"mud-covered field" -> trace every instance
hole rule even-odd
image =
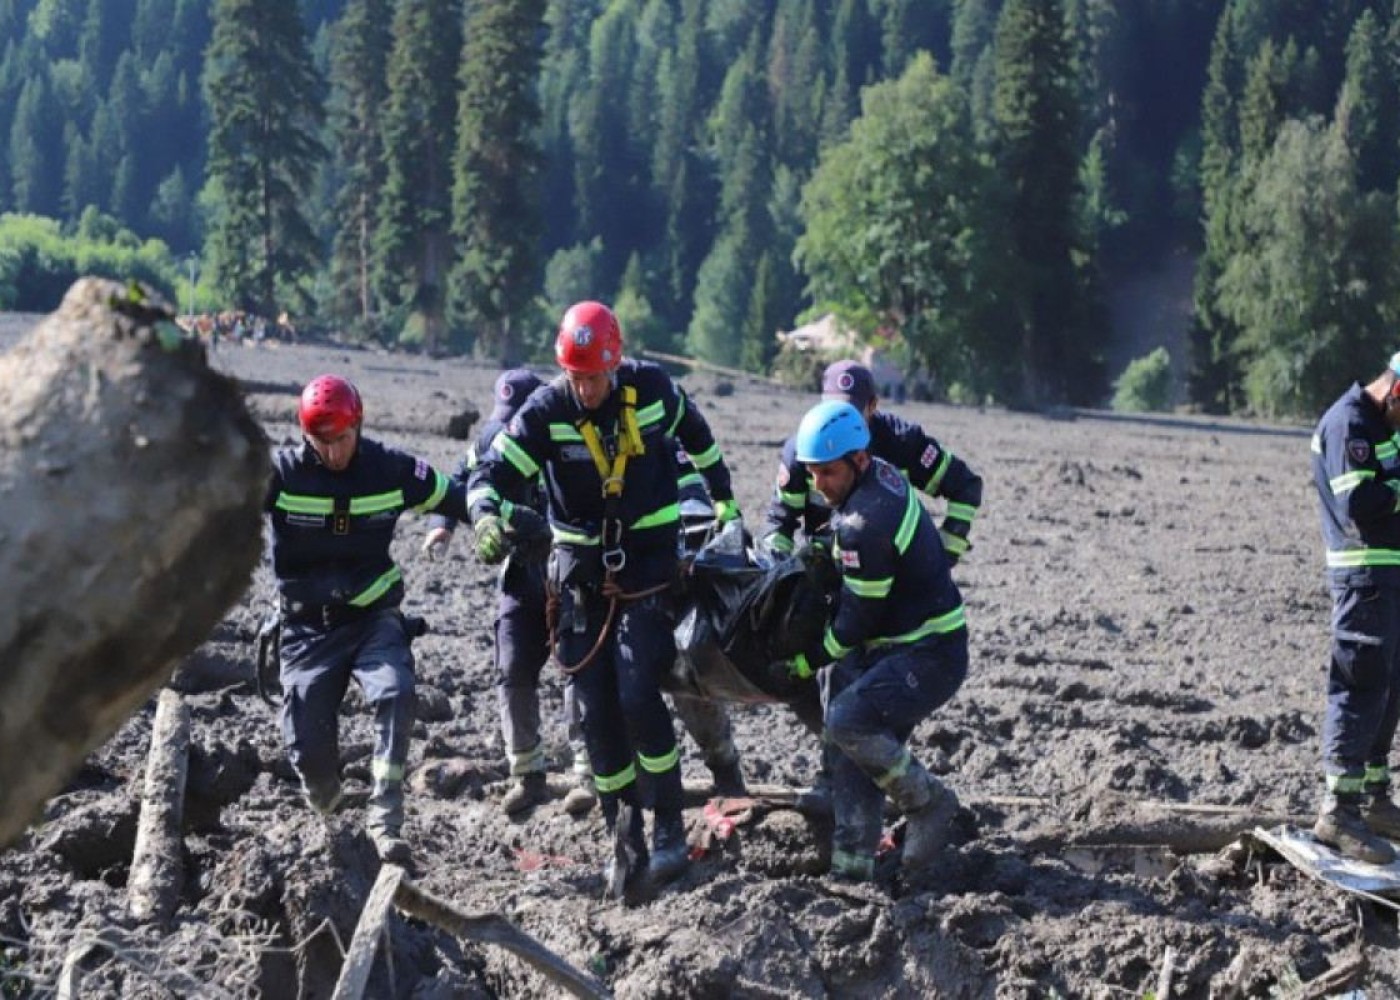
[[[1190,418],[1122,419],[1094,413],[1071,419],[913,404],[900,407],[983,474],[987,490],[971,553],[957,568],[970,620],[974,666],[957,698],[916,730],[915,750],[963,799],[956,839],[930,886],[912,892],[890,874],[870,889],[834,884],[819,875],[815,829],[796,811],[760,808],[654,901],[630,908],[602,897],[607,847],[599,814],[570,819],[555,801],[512,823],[495,804],[507,785],[490,659],[494,572],[475,563],[463,532],[439,562],[419,555],[425,522],[403,520],[395,550],[409,583],[408,610],[427,616],[434,630],[415,644],[421,690],[406,834],[415,854],[414,882],[469,912],[499,912],[620,997],[1143,997],[1169,984],[1171,997],[1313,997],[1363,987],[1371,997],[1400,995],[1400,952],[1394,912],[1332,891],[1266,853],[1221,849],[1256,821],[1310,820],[1319,792],[1318,752],[1328,615],[1305,429]],[[253,635],[273,591],[264,566],[246,597],[177,675],[194,713],[183,902],[171,929],[142,928],[127,916],[125,889],[154,704],[97,751],[21,843],[0,855],[0,996],[55,993],[66,958],[84,996],[329,996],[378,865],[353,807],[327,827],[303,805],[281,752],[276,716],[252,688]],[[335,348],[222,346],[212,362],[243,380],[273,444],[294,438],[294,392],[323,370],[352,376],[367,399],[367,433],[452,469],[466,445],[445,435],[449,419],[469,407],[487,409],[493,372],[467,363]],[[396,916],[367,993],[373,997],[556,996],[555,988],[509,953]],[[690,375],[682,381],[709,418],[735,474],[739,501],[752,524],[767,501],[779,446],[813,398],[752,382],[723,395],[713,375]],[[781,706],[733,710],[750,784],[801,788],[814,778],[818,747]],[[365,706],[353,692],[342,715],[342,752],[351,787],[367,788],[372,734]],[[548,667],[543,696],[553,763],[564,760],[560,674]],[[701,787],[707,775],[689,742],[686,779]]]

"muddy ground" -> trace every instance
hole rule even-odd
[[[887,863],[875,888],[837,886],[820,876],[815,831],[797,812],[758,814],[654,901],[630,908],[603,898],[604,833],[598,813],[576,821],[554,802],[513,823],[495,805],[506,784],[490,661],[494,573],[474,562],[463,534],[437,563],[418,555],[426,524],[405,519],[395,549],[409,583],[408,610],[427,616],[434,630],[415,644],[422,692],[406,835],[416,855],[415,882],[468,911],[498,911],[621,997],[1144,997],[1158,989],[1169,964],[1171,997],[1306,996],[1362,986],[1374,997],[1400,994],[1400,946],[1394,913],[1308,880],[1274,856],[1219,849],[1257,817],[1308,817],[1316,806],[1327,611],[1305,429],[1193,418],[1122,419],[1096,412],[1071,419],[915,404],[900,407],[983,473],[987,493],[970,554],[956,570],[971,621],[973,668],[957,698],[916,730],[914,749],[963,799],[956,841],[929,887],[904,887]],[[353,808],[327,827],[303,806],[282,755],[275,715],[251,687],[252,637],[273,590],[265,565],[247,595],[178,675],[194,712],[184,898],[173,927],[164,932],[131,922],[124,894],[154,703],[94,755],[21,843],[0,855],[0,996],[54,993],[65,957],[104,936],[79,962],[80,996],[328,996],[378,866]],[[242,379],[273,444],[294,438],[294,393],[305,379],[328,369],[355,378],[367,399],[367,432],[451,470],[465,446],[444,433],[452,414],[488,406],[493,371],[463,363],[330,347],[221,347],[213,363]],[[463,942],[415,920],[394,919],[390,962],[378,962],[368,995],[380,997],[552,997],[558,990],[502,949]],[[682,380],[709,418],[735,473],[739,501],[753,522],[767,500],[779,445],[813,399],[753,382],[725,395],[714,375],[689,375]],[[750,706],[733,711],[750,783],[797,787],[813,779],[818,747],[782,707]],[[351,786],[366,787],[371,734],[364,706],[353,693],[342,716],[343,755]],[[549,668],[543,693],[552,760],[564,759],[560,675]],[[686,776],[702,787],[706,773],[687,742]]]

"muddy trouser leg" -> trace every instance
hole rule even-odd
[[[718,768],[731,767],[738,763],[739,755],[733,737],[732,723],[725,705],[721,702],[708,699],[673,693],[672,698],[676,716],[700,749],[705,763],[712,771]]]
[[[616,822],[619,802],[639,806],[636,764],[619,695],[614,656],[616,639],[611,638],[590,664],[574,675],[571,681],[575,696],[582,708],[582,728],[607,829],[612,832]],[[568,627],[560,627],[559,653],[562,663],[578,664],[593,646],[606,615],[607,603],[597,594],[585,594],[583,609],[574,609],[573,614],[586,614],[586,628],[579,633]],[[645,855],[645,841],[640,839],[635,845]],[[634,816],[641,817],[641,809],[633,809]]]
[[[414,659],[401,616],[396,610],[377,612],[366,620],[364,636],[355,657],[354,674],[374,712],[376,736],[372,768],[373,785],[367,811],[367,825],[370,830],[396,835],[400,832],[404,816],[403,782],[416,699]]]
[[[329,809],[340,792],[340,766],[338,742],[338,711],[348,686],[354,650],[355,626],[349,625],[326,631],[312,626],[286,624],[282,632],[280,677],[283,690],[280,723],[290,763],[299,776],[308,799],[317,809]]]
[[[870,820],[862,811],[870,807],[866,791],[852,787],[853,799],[838,778],[849,774],[847,760],[906,814],[922,809],[938,789],[934,778],[910,755],[906,742],[915,725],[952,697],[965,678],[967,667],[967,635],[965,629],[902,646],[888,647],[845,660],[834,668],[826,714],[828,740],[841,752],[833,759],[834,799],[836,828],[833,839],[833,861],[840,852],[871,854],[878,842],[880,798],[875,799],[876,830],[871,841]]]
[[[511,774],[515,776],[544,770],[545,762],[540,723],[539,678],[548,656],[548,634],[544,606],[544,581],[542,572],[533,566],[516,564],[512,559],[503,573],[495,629],[496,636],[495,651],[499,716]]]
[[[1388,783],[1388,759],[1400,709],[1400,588],[1352,585],[1333,582],[1332,644],[1323,732],[1323,760],[1329,796],[1324,812],[1341,802],[1350,808],[1359,801],[1370,773]]]
[[[582,702],[578,695],[574,684],[570,681],[564,686],[563,707],[574,776],[581,781],[588,779],[593,772],[588,754],[587,743],[584,735]]]
[[[644,807],[653,811],[659,819],[681,816],[683,802],[679,749],[671,716],[660,690],[660,678],[676,657],[672,618],[668,603],[663,597],[656,596],[625,604],[618,612],[613,647],[619,700],[640,771]]]

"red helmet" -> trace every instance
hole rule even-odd
[[[606,306],[596,301],[584,301],[571,306],[563,317],[555,344],[557,362],[566,371],[587,374],[610,372],[618,366],[622,352],[622,335],[620,325],[614,313]]]
[[[363,406],[359,392],[351,382],[339,376],[326,374],[312,379],[302,391],[299,407],[299,422],[304,433],[310,436],[328,438],[336,436],[353,426],[358,428],[363,416]]]

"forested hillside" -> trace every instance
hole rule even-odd
[[[1108,291],[1134,273],[1184,249],[1199,256],[1189,364],[1191,401],[1205,410],[1311,413],[1362,358],[1382,358],[1400,299],[1396,255],[1400,126],[1382,111],[1396,107],[1400,26],[1392,0],[508,0],[0,0],[0,305],[47,310],[77,270],[144,277],[200,310],[239,309],[365,337],[511,360],[536,354],[562,304],[585,295],[615,302],[633,343],[762,371],[775,365],[776,331],[828,310],[954,397],[1034,404],[1102,402],[1107,389]]]

